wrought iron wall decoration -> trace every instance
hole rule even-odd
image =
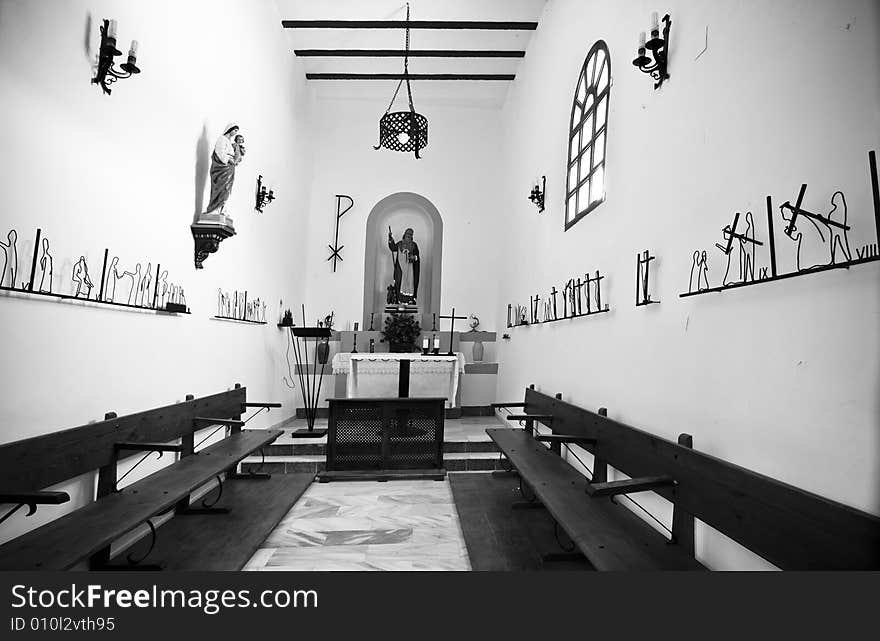
[[[670,79],[667,70],[669,35],[671,20],[667,13],[662,20],[664,24],[662,38],[660,35],[657,12],[652,12],[651,39],[645,42],[645,32],[640,32],[637,57],[633,60],[633,64],[643,72],[649,74],[656,82],[654,86],[655,90],[659,89],[665,80]],[[653,60],[647,55],[647,51],[653,52]]]
[[[132,40],[126,63],[124,63],[117,69],[114,64],[114,58],[123,54],[116,47],[117,37],[117,21],[105,19],[100,27],[101,39],[95,78],[90,82],[100,85],[105,94],[110,95],[112,90],[108,86],[120,79],[125,79],[140,73],[140,69],[136,66],[136,60],[138,48],[138,41]]]
[[[560,292],[554,285],[543,303],[540,294],[531,295],[529,306],[509,304],[507,312],[507,328],[529,325],[549,323],[609,312],[611,307],[602,301],[601,281],[605,278],[597,269],[594,275],[586,272],[583,277],[570,278]],[[563,315],[558,315],[561,306]]]
[[[182,288],[168,282],[168,273],[158,263],[154,274],[150,261],[144,269],[141,263],[137,263],[133,271],[120,270],[118,256],[114,256],[108,267],[109,249],[105,249],[99,285],[95,291],[95,279],[89,269],[88,260],[81,254],[71,268],[69,294],[56,290],[57,279],[54,269],[55,260],[50,251],[49,238],[42,235],[42,230],[38,228],[36,232],[28,281],[19,281],[17,231],[13,229],[7,235],[7,242],[0,242],[4,254],[2,275],[0,275],[0,290],[52,297],[63,300],[87,301],[113,306],[172,313],[189,313]]]
[[[248,290],[241,292],[235,290],[232,295],[218,288],[217,313],[214,318],[220,320],[228,320],[263,325],[267,324],[266,317],[267,304],[259,297],[248,301]]]
[[[545,210],[546,177],[546,176],[541,176],[541,186],[536,182],[531,191],[529,196],[529,200],[538,207],[538,212],[541,213]]]
[[[637,254],[636,285],[636,297],[635,304],[637,307],[660,303],[660,301],[651,299],[649,288],[650,264],[656,257],[650,255],[648,250],[644,250],[643,254]]]
[[[419,151],[428,145],[428,122],[426,117],[416,112],[413,104],[408,67],[408,62],[410,47],[410,10],[408,2],[406,16],[404,70],[403,76],[399,82],[389,105],[379,123],[379,143],[374,149],[385,148],[391,150],[405,152],[414,152],[415,158],[420,159]],[[409,111],[390,112],[402,85],[406,81]]]
[[[255,210],[260,213],[264,213],[264,208],[275,199],[274,190],[268,189],[262,182],[263,175],[259,175],[257,179],[255,199]]]
[[[337,261],[343,261],[340,253],[344,246],[339,246],[339,228],[340,220],[344,214],[348,212],[354,205],[354,201],[350,196],[337,194],[335,197],[336,199],[337,209],[335,223],[335,236],[334,245],[328,245],[331,253],[327,260],[333,260],[333,272],[336,273]],[[343,210],[341,206],[342,199],[347,199],[349,202],[347,207]]]
[[[808,184],[802,184],[794,204],[787,200],[778,207],[779,215],[782,220],[784,237],[795,243],[796,258],[794,271],[779,273],[776,253],[774,211],[771,195],[766,197],[768,240],[768,265],[759,268],[757,278],[755,274],[755,258],[756,248],[765,244],[755,238],[755,227],[751,212],[745,214],[745,228],[740,233],[740,213],[735,214],[733,222],[722,229],[723,243],[716,243],[716,247],[726,256],[727,264],[721,286],[712,287],[709,283],[706,251],[694,251],[688,292],[679,295],[685,297],[774,281],[834,269],[848,269],[853,266],[880,260],[877,248],[880,243],[880,191],[875,150],[870,150],[868,156],[877,243],[868,243],[857,249],[854,258],[850,247],[848,213],[845,195],[841,190],[835,190],[828,200],[827,213],[816,213],[803,207]],[[736,268],[733,258],[735,252],[737,256]]]

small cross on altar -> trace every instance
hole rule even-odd
[[[455,315],[455,308],[453,307],[451,315],[447,316],[442,315],[438,318],[445,319],[450,319],[450,329],[449,340],[450,342],[448,355],[451,356],[455,354],[452,352],[453,343],[454,322],[457,320],[464,320],[468,317],[459,317]]]

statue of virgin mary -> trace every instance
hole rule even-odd
[[[225,205],[230,195],[235,175],[235,168],[242,161],[244,154],[244,138],[238,134],[239,128],[236,123],[229,123],[225,128],[223,134],[218,138],[213,151],[210,172],[211,188],[210,199],[205,214],[216,214],[225,215]]]

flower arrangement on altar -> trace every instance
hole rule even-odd
[[[473,314],[469,316],[469,325],[472,331],[477,331],[480,324],[480,320],[477,316]]]
[[[416,344],[421,331],[420,323],[410,314],[406,314],[390,313],[385,320],[385,326],[382,332],[383,340],[388,343],[392,352],[404,352],[419,351]]]

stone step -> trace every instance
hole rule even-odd
[[[246,458],[242,463],[242,472],[265,472],[271,474],[302,473],[317,473],[325,470],[325,459],[324,455],[304,454],[295,456],[289,455],[273,456],[267,455],[263,462],[260,456]],[[444,466],[448,472],[481,471],[489,471],[509,468],[509,463],[501,460],[498,453],[492,452],[464,452],[462,453],[444,453]]]
[[[326,442],[310,442],[302,443],[294,441],[280,443],[276,442],[264,448],[265,456],[286,456],[317,455],[324,456],[326,452]],[[481,441],[448,441],[443,444],[443,453],[499,453],[498,448],[492,440]]]

